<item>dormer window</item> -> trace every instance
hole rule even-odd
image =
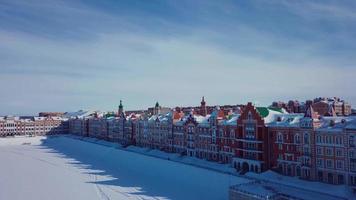
[[[335,126],[335,121],[334,120],[330,120],[329,124],[331,127]]]

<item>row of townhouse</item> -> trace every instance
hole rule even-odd
[[[304,113],[288,113],[282,109],[263,107],[255,107],[251,102],[235,110],[240,112],[231,112],[227,115],[221,108],[215,107],[210,113],[192,109],[190,113],[178,112],[174,110],[165,113],[157,111],[153,114],[146,114],[136,115],[132,113],[128,116],[124,116],[123,109],[119,110],[118,115],[110,118],[70,119],[70,132],[86,136],[102,138],[126,145],[133,145],[160,150],[223,163],[228,163],[242,173],[250,171],[258,173],[268,170],[273,170],[288,176],[294,176],[309,180],[320,181],[333,184],[349,184],[356,190],[356,157],[355,153],[356,119],[352,117],[339,117],[335,116],[321,117],[311,107]]]
[[[64,134],[68,132],[68,125],[66,120],[60,117],[29,117],[7,116],[5,117],[0,117],[0,137],[12,136],[19,135],[41,135],[60,134]]]
[[[135,126],[134,121],[136,121],[137,115],[133,114],[133,113],[126,117],[123,110],[122,100],[120,103],[117,115],[108,114],[104,115],[102,112],[100,115],[98,111],[93,112],[85,111],[78,111],[78,115],[75,113],[71,113],[68,121],[69,133],[75,135],[87,137],[93,137],[110,141],[119,143],[123,145],[128,145],[135,144],[134,135],[135,131]]]
[[[356,187],[356,180],[355,176],[356,168],[354,156],[355,150],[356,118],[350,117],[337,117],[336,115],[327,117],[321,117],[310,107],[307,113],[303,115],[290,114],[281,116],[283,118],[269,124],[269,134],[272,138],[271,158],[273,156],[271,167],[276,169],[284,175],[301,177],[302,179],[313,180],[333,184],[349,184],[355,191]]]

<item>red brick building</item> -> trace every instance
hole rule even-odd
[[[255,107],[250,102],[242,109],[242,113],[237,121],[237,129],[235,138],[235,142],[233,147],[235,151],[235,156],[233,159],[233,164],[238,170],[247,171],[259,172],[267,170],[270,166],[269,149],[269,144],[268,131],[264,120],[261,116],[261,113],[265,110],[261,109],[259,110]]]

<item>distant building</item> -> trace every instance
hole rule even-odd
[[[315,99],[314,100],[312,105],[314,109],[314,110],[323,116],[330,116],[332,108],[334,113],[339,116],[342,115],[346,116],[351,115],[351,105],[343,100],[340,100],[340,98],[335,98],[337,97],[331,98],[320,97]]]
[[[5,137],[3,136],[26,135],[45,135],[60,134],[64,134],[68,132],[68,124],[67,120],[60,117],[19,117],[8,116],[4,117],[0,117],[0,136]]]
[[[305,113],[307,109],[311,106],[313,106],[315,112],[322,116],[332,116],[334,112],[337,116],[347,116],[352,114],[351,105],[343,100],[339,98],[335,97],[333,98],[319,97],[320,98],[316,98],[312,101],[313,100],[308,100],[304,103],[305,102],[300,102],[296,100],[291,100],[287,103],[281,102],[273,102],[271,106],[272,107],[284,109],[291,113]]]

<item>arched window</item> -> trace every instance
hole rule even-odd
[[[310,134],[306,133],[304,135],[304,144],[309,144],[309,135]]]
[[[296,134],[294,137],[295,143],[299,144],[300,142],[300,138],[299,134]]]
[[[283,143],[283,134],[279,132],[277,135],[277,142],[279,143]]]

